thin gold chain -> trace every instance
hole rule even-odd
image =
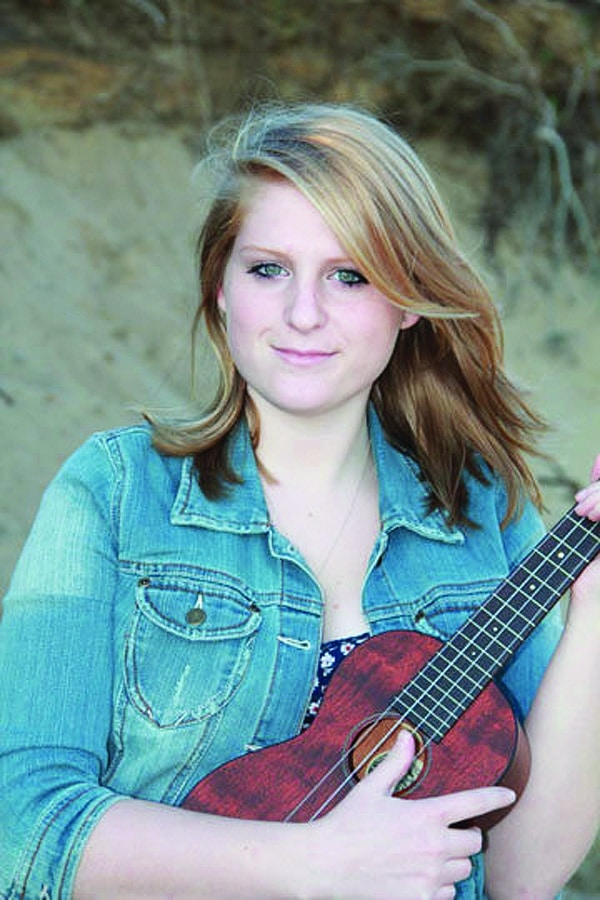
[[[318,577],[323,573],[343,535],[356,505],[360,491],[368,470],[368,466],[370,459],[370,445],[368,441],[367,443],[365,455],[360,475],[358,480],[349,506],[343,521],[325,555],[320,563],[315,568],[315,573]]]

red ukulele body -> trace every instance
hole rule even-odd
[[[357,647],[335,672],[315,721],[305,732],[290,740],[224,764],[198,784],[183,803],[189,809],[239,818],[300,822],[319,817],[339,802],[394,741],[398,727],[407,727],[414,733],[417,751],[411,772],[395,792],[399,796],[418,798],[499,783],[507,784],[520,792],[527,778],[529,758],[527,742],[503,693],[493,683],[482,692],[440,742],[433,741],[406,716],[402,718],[391,709],[387,715],[381,714],[441,646],[434,638],[410,632],[386,632]],[[382,742],[374,754],[373,746]]]
[[[414,632],[389,632],[373,637],[353,650],[335,672],[315,721],[306,731],[288,741],[230,761],[211,773],[192,790],[182,804],[189,809],[238,818],[301,822],[318,818],[333,808],[363,776],[385,756],[401,727],[413,732],[416,748],[412,767],[395,791],[396,796],[416,799],[496,784],[511,786],[519,795],[528,777],[529,748],[508,701],[493,680],[585,566],[600,552],[600,525],[576,515],[572,507],[486,601],[446,643]],[[486,828],[507,812],[499,810],[476,822]]]

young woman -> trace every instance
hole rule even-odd
[[[200,304],[195,325],[204,319],[217,354],[222,379],[211,408],[195,421],[160,422],[94,435],[65,465],[49,488],[13,578],[0,631],[0,891],[5,898],[224,898],[552,898],[588,851],[598,823],[600,710],[594,675],[600,644],[600,563],[592,563],[574,584],[564,633],[556,606],[508,662],[501,679],[524,723],[532,753],[530,778],[519,802],[506,787],[483,787],[415,800],[391,796],[413,761],[414,740],[403,731],[391,752],[328,813],[310,822],[292,823],[235,818],[181,807],[198,781],[226,761],[291,738],[309,724],[334,661],[371,635],[406,629],[448,639],[541,536],[538,489],[524,458],[541,424],[502,370],[499,325],[489,294],[458,247],[439,198],[418,158],[392,129],[365,113],[341,106],[310,105],[253,113],[212,156],[215,193],[199,241]],[[452,825],[509,805],[510,812],[486,834]],[[600,521],[600,488],[593,483],[578,494],[578,514]],[[591,478],[600,478],[600,457]]]

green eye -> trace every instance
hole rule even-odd
[[[276,277],[284,273],[283,267],[276,263],[259,263],[250,267],[249,272],[263,278],[271,278]]]
[[[366,284],[367,280],[364,276],[354,269],[339,269],[334,274],[334,278],[343,284],[348,286],[352,286],[360,284]]]

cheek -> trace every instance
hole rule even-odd
[[[380,375],[387,366],[393,354],[396,343],[398,332],[397,330],[390,330],[385,340],[380,343],[378,356],[379,362],[377,376]]]
[[[391,354],[396,343],[397,337],[401,329],[403,318],[403,313],[386,303],[370,316],[364,330],[365,338],[365,343],[374,348],[378,348],[382,354]]]
[[[228,311],[226,321],[226,335],[229,348],[234,361],[237,361],[241,352],[243,355],[243,349],[246,342],[245,337],[245,332],[243,322],[240,322],[238,316],[230,311]]]
[[[230,335],[232,340],[259,334],[262,330],[263,324],[261,321],[260,311],[252,304],[240,304],[242,305],[229,306],[226,311],[226,316],[227,330]]]
[[[229,351],[236,366],[241,370],[245,370],[247,365],[252,359],[256,351],[257,343],[263,333],[265,326],[259,305],[251,302],[241,303],[234,303],[224,304],[223,308],[226,314],[226,334]]]
[[[372,380],[376,380],[386,367],[393,353],[402,322],[402,312],[388,307],[383,308],[374,313],[363,324],[360,346],[369,348],[369,352],[362,355],[366,372]]]

